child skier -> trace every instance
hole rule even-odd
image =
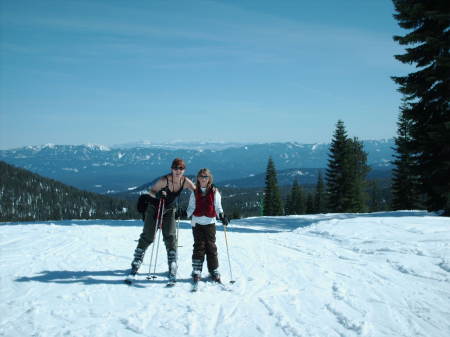
[[[216,238],[216,218],[218,215],[224,226],[228,226],[229,220],[224,215],[221,203],[221,196],[218,190],[213,184],[213,175],[209,169],[203,168],[197,173],[196,189],[191,193],[187,210],[188,217],[192,216],[191,222],[194,240],[192,263],[193,268],[192,275],[194,283],[200,280],[204,260],[206,255],[208,271],[212,280],[216,282],[221,282],[220,277],[217,253]]]

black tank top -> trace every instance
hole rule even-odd
[[[174,191],[170,191],[169,186],[169,182],[168,175],[165,176],[167,182],[166,186],[162,189],[166,189],[167,195],[165,203],[165,207],[166,209],[174,207],[177,199],[183,190],[185,182],[185,177],[183,177],[183,182],[179,190],[175,192]],[[151,203],[156,207],[158,207],[159,201],[160,200],[152,197],[151,198]]]
[[[174,191],[170,191],[169,186],[169,180],[167,175],[165,175],[167,183],[165,188],[167,192],[166,203],[166,207],[168,208],[174,204],[179,196],[183,190],[185,182],[185,180],[187,179],[183,178],[183,182],[179,190],[175,192]],[[172,183],[173,187],[174,186],[173,184],[173,180]]]

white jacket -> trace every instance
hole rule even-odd
[[[194,228],[196,224],[203,225],[216,224],[217,222],[216,217],[213,218],[205,216],[200,216],[200,217],[193,215],[196,206],[195,193],[196,192],[192,191],[190,196],[187,211],[187,215],[188,217],[192,216],[191,224]],[[223,213],[223,209],[221,203],[221,195],[216,188],[214,196],[214,205],[217,216],[221,213]],[[203,193],[207,188],[201,188]]]

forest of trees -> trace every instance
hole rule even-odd
[[[56,181],[38,175],[26,170],[12,166],[0,160],[0,221],[33,221],[75,219],[122,219],[139,218],[134,202],[117,199],[106,196],[79,190]]]
[[[366,177],[369,170],[367,163],[367,155],[364,151],[362,143],[355,138],[349,138],[345,129],[344,121],[338,120],[330,149],[328,165],[326,172],[326,183],[323,179],[322,172],[319,172],[315,188],[307,190],[294,180],[291,188],[283,201],[280,197],[280,188],[277,184],[275,165],[270,157],[269,159],[266,174],[266,185],[264,193],[263,215],[272,215],[313,214],[329,212],[339,213],[344,212],[361,212],[390,210],[390,202],[383,191],[378,185],[376,181],[368,181]],[[280,210],[280,204],[284,205]]]

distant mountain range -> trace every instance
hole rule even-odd
[[[269,155],[273,158],[278,171],[292,169],[299,173],[301,184],[310,178],[315,182],[317,169],[327,167],[329,144],[301,144],[292,142],[280,143],[246,144],[230,143],[173,143],[166,144],[131,144],[111,148],[99,145],[55,145],[31,146],[15,149],[0,151],[0,159],[8,163],[82,189],[99,193],[112,193],[130,190],[147,183],[161,175],[170,172],[170,164],[175,157],[183,158],[187,164],[186,174],[195,175],[200,168],[209,167],[214,174],[216,182],[234,185],[233,180],[247,178],[248,184],[256,186],[261,183],[261,175],[265,172]],[[365,150],[368,154],[368,162],[374,170],[390,171],[394,142],[390,139],[363,141]]]

